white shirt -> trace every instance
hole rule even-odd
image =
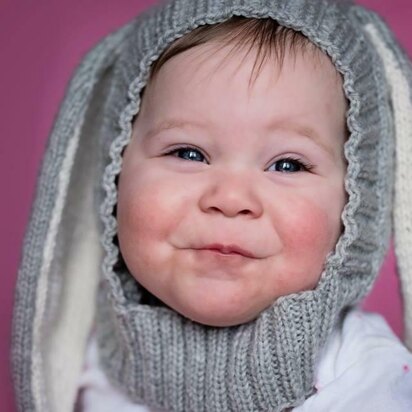
[[[346,316],[341,326],[335,329],[322,352],[315,371],[315,385],[317,392],[306,400],[303,404],[293,409],[294,412],[412,412],[412,353],[407,350],[391,330],[382,316],[353,308]],[[99,365],[96,340],[92,336],[87,349],[85,368],[79,382],[79,389],[82,389],[81,402],[83,406],[80,410],[84,412],[157,412],[143,405],[132,404],[123,394],[111,386]]]

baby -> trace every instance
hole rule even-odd
[[[16,393],[21,410],[46,411],[147,411],[186,412],[265,411],[282,412],[410,411],[412,407],[412,355],[399,341],[381,317],[355,308],[373,285],[389,244],[393,208],[405,221],[395,220],[395,234],[407,240],[408,204],[393,196],[395,140],[399,150],[412,133],[412,125],[401,114],[412,108],[409,85],[410,65],[383,23],[373,13],[349,3],[318,0],[259,0],[255,1],[175,0],[159,6],[108,37],[90,52],[77,73],[60,116],[40,182],[51,208],[38,201],[27,246],[18,285],[14,346]],[[398,185],[410,170],[401,159],[396,159]],[[396,248],[404,257],[407,242],[399,239]],[[31,256],[40,256],[33,270],[27,270]],[[51,222],[41,233],[35,222]]]
[[[237,17],[219,25],[199,28],[197,36],[208,36],[207,42],[196,46],[195,40],[182,38],[179,45],[184,51],[156,65],[156,73],[147,85],[139,114],[134,124],[133,137],[124,154],[119,183],[118,232],[121,252],[129,270],[141,285],[174,310],[195,321],[211,326],[232,326],[250,321],[281,296],[314,288],[318,282],[327,254],[332,251],[341,232],[341,215],[345,201],[344,179],[346,168],[343,151],[346,134],[346,103],[341,78],[328,57],[299,34],[283,29],[273,20],[253,20]],[[259,63],[261,68],[252,82],[253,70]],[[263,53],[259,62],[258,49]]]

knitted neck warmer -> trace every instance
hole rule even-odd
[[[104,281],[101,286],[97,311],[97,328],[102,364],[111,381],[122,389],[133,401],[169,411],[278,411],[301,404],[313,391],[313,376],[317,358],[331,331],[346,307],[356,304],[369,291],[381,265],[390,235],[391,192],[393,177],[393,126],[386,82],[382,65],[365,29],[368,24],[381,25],[373,14],[353,5],[315,0],[260,0],[254,1],[176,0],[139,17],[131,27],[117,64],[116,75],[107,104],[108,113],[105,136],[112,136],[103,144],[106,162],[100,212],[104,228],[102,241],[106,254],[103,263]],[[185,318],[169,308],[141,303],[142,289],[127,271],[114,270],[120,252],[114,242],[117,225],[113,213],[117,198],[115,179],[121,169],[122,151],[130,140],[132,117],[139,112],[141,92],[147,82],[150,65],[173,41],[202,24],[211,24],[226,20],[234,15],[261,18],[271,17],[281,24],[301,32],[330,56],[338,71],[343,75],[345,92],[350,104],[347,116],[350,137],[345,146],[345,155],[348,162],[346,188],[349,199],[342,216],[344,230],[333,253],[328,258],[316,289],[279,298],[253,321],[239,326],[219,328],[200,325]]]

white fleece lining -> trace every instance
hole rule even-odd
[[[48,355],[48,370],[47,375],[51,391],[50,395],[51,411],[73,412],[78,388],[78,380],[83,368],[85,349],[94,317],[96,292],[99,278],[99,263],[101,259],[98,232],[96,225],[96,217],[93,213],[93,190],[87,190],[88,197],[82,198],[82,203],[76,211],[76,219],[73,223],[75,232],[74,241],[70,248],[67,269],[62,275],[64,280],[64,286],[59,309],[60,315],[50,339],[50,349]],[[86,173],[88,182],[92,183],[93,173]],[[87,187],[93,186],[87,183]]]
[[[395,248],[400,275],[404,304],[405,343],[412,351],[412,222],[412,192],[411,188],[412,180],[411,164],[412,152],[412,107],[410,89],[408,82],[401,69],[395,55],[385,44],[377,30],[371,23],[365,26],[383,61],[387,78],[391,88],[396,130],[396,164],[395,187],[394,218],[395,240]]]
[[[61,273],[51,274],[50,269],[54,267],[49,263],[45,277],[57,276],[61,285],[60,294],[56,312],[53,312],[53,327],[40,343],[43,347],[39,349],[42,369],[43,383],[48,403],[41,411],[47,410],[63,412],[73,412],[78,390],[78,380],[83,368],[85,349],[94,317],[96,292],[99,279],[102,250],[99,239],[98,220],[94,207],[95,167],[97,163],[90,156],[90,151],[96,136],[81,136],[78,127],[69,143],[59,178],[59,190],[52,221],[65,233],[69,230],[71,235],[63,246],[64,261],[58,267]],[[49,260],[53,262],[54,248],[59,232],[51,225],[50,235],[53,239],[53,248],[46,246],[50,255]]]
[[[58,183],[56,201],[52,214],[43,252],[42,264],[39,276],[36,298],[36,310],[34,315],[33,328],[32,365],[32,391],[36,410],[41,411],[47,411],[49,406],[46,402],[46,394],[50,390],[45,383],[44,378],[44,361],[42,357],[42,333],[48,290],[48,285],[51,263],[53,258],[58,230],[60,224],[69,182],[80,134],[80,129],[78,126],[68,144],[66,153],[58,179]],[[65,409],[58,409],[63,412]]]

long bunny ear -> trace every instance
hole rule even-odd
[[[36,192],[23,245],[22,257],[18,273],[13,317],[12,364],[16,397],[20,411],[46,411],[73,412],[78,378],[82,367],[84,350],[93,320],[96,289],[99,278],[101,259],[99,239],[99,230],[94,201],[98,177],[100,137],[96,120],[102,111],[102,103],[110,89],[111,80],[115,72],[114,68],[123,42],[130,28],[130,24],[107,36],[84,57],[71,79],[48,141],[37,182]]]
[[[396,146],[396,160],[394,206],[393,211],[395,251],[397,260],[404,306],[405,343],[408,348],[412,350],[412,68],[410,60],[398,44],[384,22],[374,13],[368,12],[365,19],[365,11],[359,11],[364,19],[364,28],[382,61],[390,91],[390,95],[393,111]]]

